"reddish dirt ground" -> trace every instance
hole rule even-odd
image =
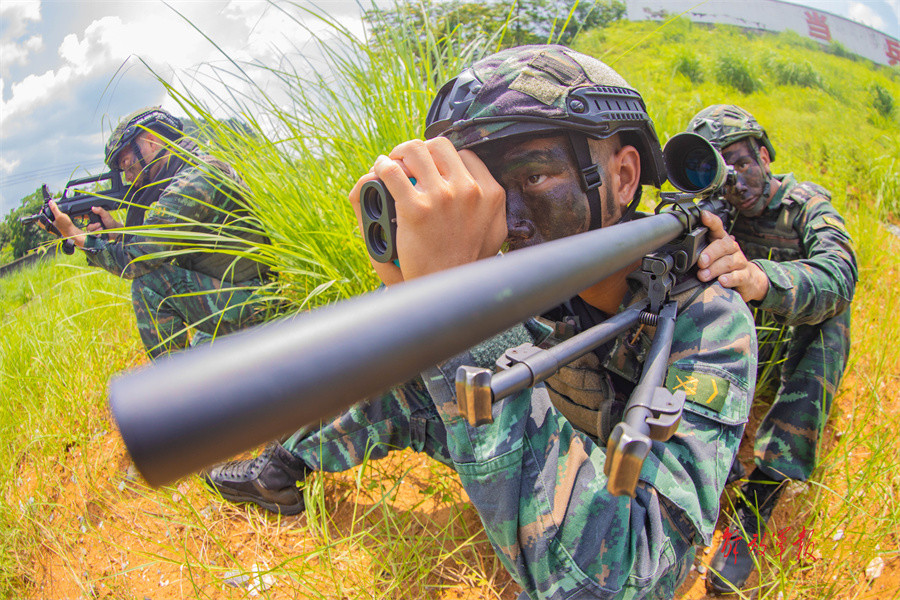
[[[440,600],[515,599],[520,591],[497,561],[481,530],[480,522],[453,473],[422,455],[404,451],[376,463],[357,486],[358,470],[324,476],[324,511],[331,517],[328,525],[312,530],[306,515],[279,519],[263,511],[223,503],[206,491],[196,476],[157,493],[138,481],[118,435],[113,431],[99,432],[89,443],[69,448],[50,472],[39,473],[26,455],[19,467],[18,502],[47,494],[45,518],[35,519],[40,546],[32,549],[32,566],[25,586],[31,599],[51,600],[77,598],[150,598],[160,600],[191,597],[228,598],[255,597],[253,587],[226,585],[237,566],[248,572],[255,563],[261,571],[274,570],[259,596],[269,598],[306,598],[314,595],[284,572],[302,572],[303,583],[328,597],[436,598]],[[888,552],[883,574],[871,583],[858,574],[864,566],[854,566],[853,585],[844,585],[839,599],[878,600],[900,598],[900,553]],[[826,453],[846,426],[854,404],[864,401],[866,385],[856,373],[873,372],[862,356],[856,369],[847,374],[826,432]],[[424,578],[411,577],[398,567],[399,589],[386,589],[395,574],[384,569],[416,561],[393,542],[375,539],[386,531],[402,542],[402,538],[416,539],[414,547],[435,558]],[[812,558],[802,563],[792,552],[785,552],[783,568],[811,582],[846,576],[846,572],[817,560],[813,549]],[[772,520],[799,532],[809,513],[808,491],[786,493]],[[694,600],[706,599],[703,567],[712,557],[712,549],[699,550],[695,568],[679,591],[679,598]],[[900,422],[900,375],[878,383],[886,419]],[[765,408],[755,406],[740,455],[745,467],[752,466],[750,435]],[[471,538],[477,540],[458,557],[454,540]],[[717,548],[725,522],[721,517],[712,547]],[[898,548],[900,531],[881,546]],[[861,465],[867,457],[854,453],[852,463]],[[302,569],[293,563],[299,555],[306,564]],[[866,528],[865,521],[847,526]],[[386,492],[390,502],[379,502]],[[845,548],[844,557],[856,551]]]

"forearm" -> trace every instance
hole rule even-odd
[[[116,276],[128,279],[135,279],[147,273],[157,269],[164,259],[160,257],[145,258],[141,260],[135,260],[140,254],[133,252],[136,247],[133,236],[129,238],[128,245],[124,243],[123,236],[119,236],[115,242],[107,241],[96,235],[88,235],[84,247],[88,263],[94,266],[102,268]]]
[[[852,300],[855,287],[854,271],[848,263],[841,261],[827,261],[803,260],[780,263],[766,260],[758,260],[753,262],[764,271],[770,283],[769,290],[765,298],[761,302],[750,304],[776,316],[778,320],[789,326],[819,323],[845,311]]]
[[[821,322],[845,311],[853,299],[858,273],[856,258],[842,219],[827,201],[810,201],[799,216],[796,225],[801,235],[804,258],[793,261],[779,262],[767,260],[754,260],[755,264],[763,270],[769,280],[770,288],[765,298],[754,305],[775,315],[787,325],[813,324]]]

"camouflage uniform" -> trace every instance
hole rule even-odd
[[[755,443],[755,459],[758,467],[775,480],[790,479],[807,480],[816,464],[817,448],[849,355],[851,310],[850,305],[858,276],[856,260],[844,222],[830,202],[830,195],[823,187],[810,183],[797,183],[792,175],[775,176],[782,184],[762,215],[751,218],[738,216],[732,230],[745,255],[764,271],[771,284],[764,301],[751,303],[757,310],[757,323],[768,313],[787,328],[783,361],[779,364],[780,381],[772,406],[759,426]],[[769,350],[761,345],[761,353]]]
[[[691,568],[695,544],[709,545],[719,511],[719,499],[745,426],[755,382],[756,341],[750,313],[738,295],[715,284],[698,288],[677,318],[666,387],[687,391],[688,399],[678,432],[666,443],[655,442],[642,470],[635,498],[611,496],[606,490],[605,440],[597,429],[582,432],[565,416],[574,400],[599,413],[615,412],[638,379],[650,341],[649,332],[628,331],[603,348],[564,368],[545,383],[493,404],[494,424],[472,428],[459,414],[455,398],[455,371],[460,364],[490,366],[503,349],[525,342],[547,341],[550,329],[533,320],[432,369],[418,379],[353,408],[319,428],[300,432],[283,445],[312,469],[339,472],[405,447],[423,452],[456,470],[501,560],[530,598],[671,598]],[[571,310],[561,306],[552,318],[571,320]]]
[[[643,467],[634,498],[612,496],[607,490],[605,437],[639,377],[650,342],[648,328],[633,330],[561,370],[546,382],[492,404],[494,423],[473,428],[458,413],[454,378],[460,364],[490,367],[505,349],[527,342],[554,344],[550,333],[567,329],[533,319],[430,369],[416,379],[358,405],[327,422],[297,433],[282,444],[303,468],[340,472],[403,447],[423,452],[456,470],[502,562],[530,598],[671,598],[691,567],[695,544],[709,544],[719,512],[719,499],[747,420],[756,374],[756,340],[750,310],[736,293],[716,285],[699,285],[678,301],[682,308],[676,321],[666,385],[671,390],[684,390],[688,396],[679,430],[665,443],[654,442]],[[615,133],[640,151],[642,182],[658,186],[664,178],[660,146],[639,94],[604,63],[559,46],[513,48],[483,59],[442,88],[429,113],[426,137],[447,136],[459,150],[509,136],[549,132],[569,141],[587,201],[597,211],[600,199],[590,178],[600,172],[588,153],[587,135],[603,138]],[[248,462],[210,474],[210,485],[235,499],[267,506],[271,484],[261,463]],[[577,297],[543,318],[585,329],[607,317]],[[634,289],[622,300],[625,307],[638,297]]]
[[[786,478],[807,480],[816,464],[817,447],[848,357],[850,344],[850,305],[858,276],[856,259],[844,221],[831,204],[829,191],[813,183],[797,183],[792,174],[773,177],[782,185],[758,216],[738,215],[731,231],[745,255],[764,271],[770,283],[766,297],[760,302],[749,303],[756,311],[758,325],[771,316],[786,329],[781,337],[782,353],[778,367],[780,380],[772,406],[759,427],[755,445],[755,460],[758,468],[777,482]],[[693,118],[687,129],[702,135],[723,150],[741,140],[752,137],[759,145],[750,144],[750,150],[759,162],[760,147],[765,147],[772,161],[776,153],[765,131],[750,113],[734,105],[714,105],[704,109]],[[761,342],[766,336],[760,329],[760,366],[776,352],[771,344]],[[763,191],[764,198],[770,193],[768,183]]]
[[[231,167],[208,156],[199,156],[196,143],[183,138],[170,153],[166,166],[134,195],[126,224],[142,226],[143,231],[120,234],[112,243],[97,235],[88,235],[85,247],[89,264],[103,268],[115,275],[132,280],[132,300],[142,341],[150,357],[188,346],[190,328],[195,329],[191,344],[202,343],[244,327],[262,317],[257,290],[265,271],[260,264],[245,258],[235,259],[233,252],[244,250],[244,240],[260,242],[264,239],[261,235],[229,229],[239,219],[242,213],[232,196],[243,183]]]

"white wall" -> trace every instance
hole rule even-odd
[[[681,13],[693,22],[730,24],[743,27],[777,32],[785,30],[792,30],[803,36],[825,44],[833,40],[839,42],[850,51],[880,64],[889,65],[900,64],[900,41],[865,25],[826,12],[775,0],[757,0],[738,2],[734,0],[709,0],[698,6],[698,0],[626,0],[628,20],[662,20]]]

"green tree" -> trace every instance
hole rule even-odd
[[[402,23],[426,34],[425,20],[433,25],[431,31],[455,32],[454,39],[462,46],[480,37],[489,37],[506,24],[507,30],[501,44],[506,47],[518,45],[551,42],[569,45],[579,32],[604,26],[625,16],[625,3],[617,0],[520,0],[510,3],[493,0],[467,1],[463,0],[402,0],[391,9],[374,9],[366,13],[365,18],[372,30],[374,39],[390,38],[389,31],[395,31]]]
[[[11,248],[14,259],[22,257],[30,250],[36,248],[43,243],[55,239],[52,235],[46,232],[35,224],[23,224],[19,218],[37,213],[43,205],[43,195],[40,187],[35,192],[21,199],[19,207],[9,212],[0,228],[0,249],[8,244]]]

